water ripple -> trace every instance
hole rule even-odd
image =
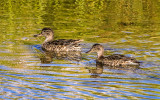
[[[37,51],[33,50],[32,46],[28,46],[29,50],[24,50],[24,52],[14,52],[16,55],[21,57],[20,60],[21,63],[16,64],[12,66],[0,66],[0,75],[1,85],[0,92],[1,90],[0,97],[2,99],[19,99],[23,97],[23,99],[73,99],[77,100],[90,99],[160,99],[159,95],[160,87],[159,89],[160,81],[159,64],[158,62],[154,62],[142,60],[142,64],[139,69],[115,69],[108,67],[96,67],[95,59],[96,55],[89,55],[83,54],[82,60],[77,62],[72,60],[66,59],[59,59],[53,58],[50,63],[41,63],[41,57],[45,57],[43,53],[41,54]],[[146,55],[150,55],[155,56],[150,53],[157,53],[159,52],[148,51],[151,52],[149,53],[143,53]],[[12,60],[7,60],[10,58],[13,59],[11,54],[7,59],[3,59],[2,61],[6,60],[12,62]],[[82,51],[83,53],[90,48],[87,48]],[[140,50],[137,50],[137,52],[144,52]],[[19,60],[19,58],[14,58],[14,60]]]

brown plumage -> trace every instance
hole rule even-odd
[[[79,44],[81,41],[83,41],[83,40],[79,40],[67,39],[69,40],[65,39],[54,40],[54,34],[52,30],[53,29],[47,28],[43,28],[41,33],[36,35],[34,35],[34,37],[43,36],[46,38],[42,45],[42,49],[46,51],[81,51],[81,48]]]
[[[91,49],[87,52],[86,53],[96,52],[97,53],[97,57],[96,61],[105,65],[110,66],[125,66],[134,65],[138,65],[139,67],[140,63],[141,62],[138,62],[135,58],[131,57],[123,56],[125,55],[115,54],[105,57],[104,57],[103,53],[104,55],[104,49],[102,45],[98,44],[94,44]]]

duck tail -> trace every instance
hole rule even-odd
[[[75,43],[79,43],[85,40],[81,39],[78,39],[80,40],[75,41]]]
[[[135,61],[135,63],[137,63],[139,65],[143,62],[139,61]]]
[[[74,45],[79,43],[85,40],[81,39],[78,39],[80,40],[75,40],[69,45]]]

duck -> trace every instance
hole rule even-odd
[[[34,37],[41,37],[41,36],[45,37],[45,39],[43,43],[42,44],[42,50],[52,52],[52,51],[56,52],[63,51],[81,51],[81,47],[79,43],[84,40],[78,39],[77,40],[71,39],[64,39],[54,40],[54,33],[52,29],[50,28],[44,28],[40,31],[42,32],[39,34],[34,35]]]
[[[133,66],[131,65],[136,66],[140,66],[140,62],[138,61],[133,57],[128,57],[124,55],[119,54],[115,54],[111,55],[105,57],[104,54],[104,47],[100,44],[94,44],[90,50],[85,53],[90,53],[95,52],[97,53],[97,57],[96,62],[100,63],[107,66],[119,66],[123,67],[128,66]]]

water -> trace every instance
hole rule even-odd
[[[158,21],[160,20],[159,9],[159,2],[157,1],[139,3],[138,1],[134,2],[121,0],[118,3],[113,0],[88,1],[78,0],[64,0],[60,1],[46,0],[31,2],[17,0],[16,2],[12,1],[1,1],[0,12],[1,22],[0,29],[1,27],[0,54],[0,80],[1,84],[0,89],[0,98],[9,100],[12,99],[65,99],[84,100],[91,99],[155,99],[160,99],[160,46],[159,48],[160,29]],[[41,44],[44,38],[34,38],[33,35],[39,33],[43,27],[51,27],[55,32],[55,39],[63,39],[61,38],[69,39],[85,39],[81,44],[82,48],[82,53],[74,53],[70,52],[69,54],[64,53],[52,54],[41,51]],[[95,53],[88,54],[84,53],[89,50],[94,43],[101,43],[105,49],[105,55],[118,54],[122,54],[127,56],[134,57],[139,61],[142,62],[139,68],[135,67],[123,68],[118,67],[118,68],[109,67],[100,65],[95,63],[96,55]]]
[[[140,68],[127,69],[119,68],[114,68],[104,67],[96,65],[95,60],[96,55],[94,54],[88,55],[83,52],[88,51],[91,44],[81,44],[86,47],[82,50],[82,60],[78,60],[63,58],[58,59],[53,57],[52,62],[47,63],[41,62],[42,58],[46,58],[50,59],[45,53],[40,51],[39,46],[35,45],[20,45],[13,48],[17,48],[22,52],[14,51],[9,51],[6,46],[1,46],[1,52],[8,56],[1,57],[2,60],[13,64],[14,67],[6,66],[0,66],[1,78],[1,99],[16,99],[20,98],[29,99],[85,99],[116,99],[114,98],[121,99],[159,99],[159,85],[160,83],[159,62],[155,62],[145,61],[141,64]],[[127,48],[123,50],[120,49],[110,48],[110,52],[126,52],[124,51],[130,48]],[[130,49],[130,51],[142,52],[143,50]],[[10,53],[10,55],[7,54]]]

